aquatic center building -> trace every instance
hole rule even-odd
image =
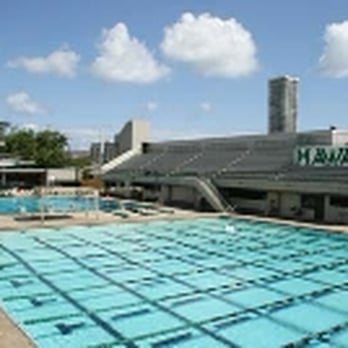
[[[221,202],[220,211],[228,204],[240,212],[331,222],[348,222],[348,145],[348,132],[333,130],[294,133],[282,133],[265,135],[169,142],[144,144],[140,152],[120,163],[104,174],[104,179],[108,186],[117,186],[132,185],[143,187],[143,199],[158,199],[164,203],[195,208],[203,210],[211,208],[219,211],[219,205],[215,201]]]
[[[240,136],[163,142],[159,143],[146,142],[131,148],[101,167],[102,176],[107,186],[116,190],[121,186],[141,188],[143,199],[158,200],[163,203],[202,210],[223,210],[233,209],[239,212],[323,222],[348,223],[348,132],[331,127],[323,130],[297,132],[297,98],[298,79],[286,76],[269,81],[269,134]],[[140,142],[132,140],[136,145]]]

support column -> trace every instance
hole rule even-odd
[[[2,187],[6,187],[7,185],[6,174],[7,173],[3,172],[1,174],[1,185]]]

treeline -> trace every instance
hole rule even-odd
[[[71,166],[83,167],[89,164],[89,159],[75,159],[71,158],[68,148],[68,140],[66,136],[58,131],[48,130],[37,131],[24,129],[9,129],[3,137],[5,144],[5,152],[12,157],[22,160],[34,161],[37,167],[52,168]]]

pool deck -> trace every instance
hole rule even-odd
[[[275,222],[295,226],[300,226],[312,228],[320,228],[337,232],[348,233],[348,226],[344,225],[322,225],[311,223],[265,217],[259,217],[248,215],[227,214],[217,213],[204,213],[186,210],[174,209],[175,213],[159,213],[149,216],[143,216],[138,214],[132,213],[126,218],[103,212],[73,213],[69,218],[29,221],[16,221],[13,216],[0,216],[0,231],[16,231],[36,227],[51,227],[56,228],[74,225],[95,225],[109,223],[146,222],[164,220],[191,219],[196,218],[226,216],[257,220],[255,221]],[[3,348],[32,348],[36,346],[30,339],[7,315],[0,307],[0,347]]]
[[[0,307],[0,344],[1,348],[35,348],[36,346],[29,337],[25,335],[25,334],[7,315]]]
[[[317,229],[321,229],[329,231],[344,233],[348,233],[348,225],[339,224],[321,224],[314,222],[307,222],[295,220],[277,218],[273,217],[265,217],[250,215],[245,215],[231,214],[231,217],[236,217],[248,219],[258,221],[262,221],[272,223],[278,223],[291,226],[298,227],[303,227]]]
[[[47,227],[51,227],[56,228],[74,225],[95,225],[109,223],[145,222],[164,220],[168,220],[187,219],[207,217],[214,217],[221,216],[221,213],[204,213],[187,210],[177,209],[173,209],[173,213],[157,212],[153,215],[141,215],[137,213],[133,213],[127,212],[128,217],[123,217],[110,213],[106,213],[101,211],[97,212],[82,212],[69,214],[69,217],[48,219],[22,220],[16,220],[14,215],[6,215],[0,216],[0,231],[19,231],[30,228]]]
[[[74,225],[95,225],[109,223],[147,222],[162,220],[172,220],[227,216],[267,222],[274,222],[294,226],[298,226],[323,229],[338,232],[348,233],[348,225],[322,224],[311,222],[306,222],[269,217],[265,217],[250,215],[241,215],[232,213],[200,212],[175,208],[172,213],[157,212],[153,215],[141,215],[137,213],[126,212],[129,216],[125,218],[111,213],[101,212],[81,212],[69,214],[69,217],[62,218],[27,220],[20,221],[15,219],[19,215],[0,215],[0,231],[16,231],[30,228],[47,227],[51,227],[56,228]]]

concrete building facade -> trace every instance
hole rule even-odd
[[[149,122],[145,120],[129,120],[125,125],[121,130],[121,131],[114,136],[114,140],[102,143],[98,142],[91,144],[90,149],[90,158],[94,164],[101,164],[109,162],[115,158],[130,150],[136,149],[141,147],[143,143],[147,143],[150,141],[150,137],[151,131]]]
[[[279,132],[292,133],[296,132],[297,128],[298,106],[298,85],[300,79],[286,75],[269,80],[269,97],[268,101],[269,113],[269,133],[275,133]]]
[[[116,136],[115,134],[114,142],[117,149],[117,156],[127,151],[141,146],[142,144],[150,141],[150,123],[145,120],[131,120],[127,122],[120,132]]]
[[[208,180],[224,198],[238,212],[297,219],[305,221],[322,221],[340,223],[348,223],[348,146],[348,131],[328,129],[295,133],[279,133],[260,135],[250,135],[227,138],[201,139],[155,143],[149,143],[145,152],[133,156],[127,161],[120,163],[104,175],[104,181],[108,187],[129,186],[143,187],[143,199],[157,200],[166,204],[205,210],[206,195],[202,195],[202,185],[194,185],[197,181]],[[311,163],[304,165],[298,162],[296,155],[302,149],[318,150],[316,158],[317,164]],[[331,156],[336,156],[336,152],[342,155],[341,161],[330,162]]]
[[[116,144],[113,142],[106,142],[104,143],[103,156],[103,163],[109,162],[110,161],[118,155],[118,150]]]
[[[99,142],[94,142],[96,143],[92,143],[90,147],[90,158],[93,163],[100,163],[102,160],[102,144]]]

